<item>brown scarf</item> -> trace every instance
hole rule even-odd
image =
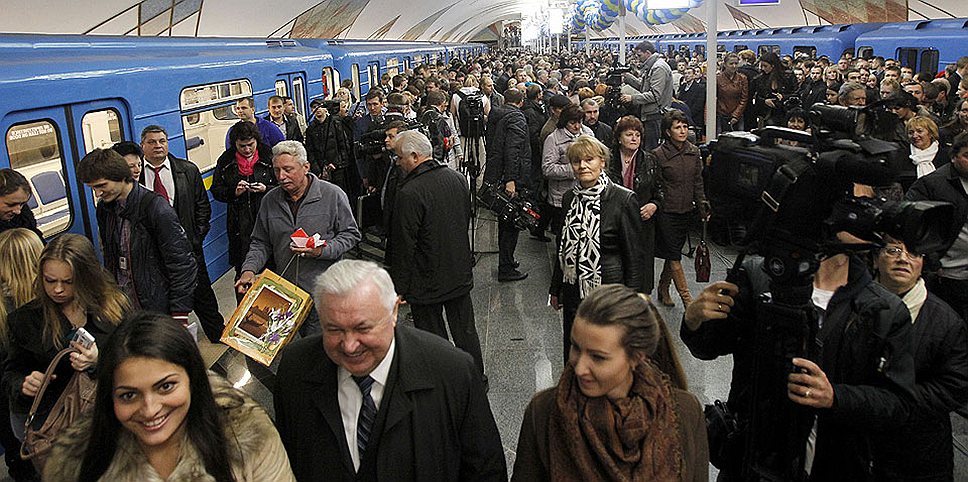
[[[573,367],[567,365],[559,381],[549,432],[550,446],[549,462],[551,479],[559,482],[607,480],[612,481],[640,481],[671,482],[681,480],[682,455],[678,429],[678,420],[668,378],[650,363],[640,363],[634,373],[633,385],[627,398],[613,401],[606,397],[589,398],[582,394],[576,382]]]

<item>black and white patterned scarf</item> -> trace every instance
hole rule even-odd
[[[582,299],[594,288],[601,284],[601,255],[600,251],[601,195],[611,182],[604,171],[595,185],[589,188],[583,188],[578,183],[573,189],[575,195],[564,219],[561,250],[559,256],[563,274],[563,281],[570,284],[578,284],[579,295]]]

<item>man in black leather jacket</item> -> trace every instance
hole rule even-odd
[[[484,182],[502,184],[506,192],[513,197],[519,194],[520,190],[529,187],[529,178],[531,154],[531,144],[527,119],[521,109],[524,104],[524,93],[516,89],[509,89],[504,93],[505,105],[493,108],[488,117],[486,131],[487,159],[484,175]],[[514,258],[519,232],[512,222],[498,221],[498,245],[499,255],[498,280],[503,282],[520,280],[526,278],[527,274],[520,271]]]
[[[84,157],[77,165],[77,177],[94,191],[100,200],[97,207],[97,218],[105,266],[116,278],[121,289],[128,295],[133,308],[167,313],[187,326],[188,313],[192,311],[197,267],[191,246],[174,210],[163,198],[135,183],[125,160],[111,149],[96,149]]]
[[[811,407],[812,430],[787,436],[799,438],[791,445],[805,448],[791,460],[777,461],[771,469],[802,472],[785,476],[812,481],[842,480],[861,481],[885,480],[878,473],[884,454],[876,452],[873,439],[878,432],[897,428],[909,415],[913,405],[914,379],[910,314],[899,298],[874,282],[865,262],[858,257],[836,255],[823,261],[814,281],[812,300],[818,315],[816,359],[794,358],[790,361],[795,369],[788,377],[787,396],[796,406]],[[765,322],[755,316],[757,297],[774,289],[763,267],[763,258],[747,259],[739,285],[723,281],[710,284],[686,311],[679,335],[693,355],[706,361],[732,353],[734,362],[728,405],[738,418],[741,427],[748,427],[753,407],[762,403],[753,394],[757,355],[754,340],[756,324]],[[762,480],[758,476],[742,473],[744,459],[748,461],[754,452],[768,452],[776,447],[755,447],[753,451],[744,450],[745,439],[749,434],[745,433],[735,442],[737,458],[726,467],[721,467],[721,481]]]

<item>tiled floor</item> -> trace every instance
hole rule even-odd
[[[522,269],[530,274],[526,280],[510,283],[497,283],[496,278],[495,224],[482,218],[477,231],[476,249],[483,252],[475,269],[475,287],[472,293],[480,338],[490,383],[489,397],[492,410],[502,437],[509,468],[513,465],[518,433],[524,409],[534,393],[555,383],[562,368],[560,315],[548,306],[547,291],[550,276],[551,244],[538,242],[522,234],[516,253]],[[251,374],[242,355],[221,345],[213,345],[201,340],[200,348],[212,367],[266,406],[272,412],[271,396],[264,373]],[[704,404],[726,396],[730,380],[731,358],[710,362],[700,361],[692,357],[678,339],[674,336],[682,363],[687,374],[691,390]],[[214,286],[224,314],[228,317],[235,306],[231,273],[216,281]],[[734,252],[711,245],[713,256],[712,280],[722,279]],[[673,308],[659,307],[673,334],[678,333],[682,312],[681,302]],[[968,459],[955,449],[956,480],[968,480]],[[956,441],[968,445],[968,426],[962,417],[954,416]],[[694,280],[691,259],[683,258],[694,295],[701,288]],[[6,480],[5,467],[0,467],[0,482]],[[715,469],[711,468],[710,480],[715,480]]]

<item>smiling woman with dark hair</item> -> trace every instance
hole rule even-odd
[[[202,358],[189,332],[173,319],[164,315],[139,312],[126,319],[106,344],[99,368],[94,412],[80,419],[57,440],[45,469],[44,481],[86,481],[213,480],[217,482],[248,481],[294,481],[287,455],[275,428],[262,407],[217,375],[207,372]]]

